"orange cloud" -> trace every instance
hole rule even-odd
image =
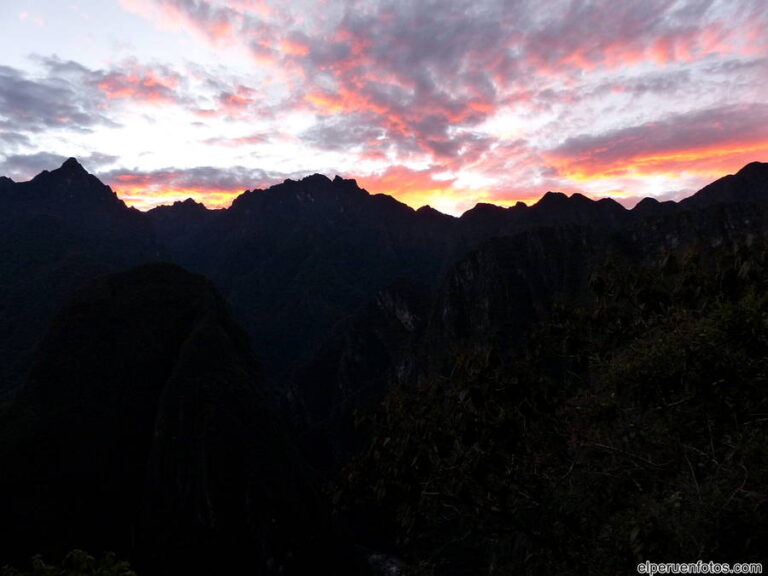
[[[310,52],[310,48],[308,44],[293,40],[287,39],[280,41],[279,46],[281,53],[294,56],[307,56]]]
[[[401,166],[393,166],[379,174],[374,174],[358,179],[359,184],[371,193],[387,194],[416,209],[427,205],[446,214],[459,215],[474,206],[479,198],[488,194],[484,191],[472,190],[463,190],[455,188],[455,178],[449,178],[439,177],[441,169],[437,168],[430,168],[423,170],[416,170]]]
[[[613,178],[629,175],[646,175],[650,176],[675,175],[682,173],[695,173],[703,176],[715,178],[723,174],[733,172],[755,159],[768,157],[768,139],[761,141],[696,147],[631,156],[604,162],[575,159],[559,158],[555,156],[545,156],[557,169],[561,176],[580,182]]]
[[[113,188],[118,196],[129,205],[141,210],[147,210],[159,205],[169,204],[191,198],[204,204],[211,209],[228,207],[243,190],[243,182],[250,181],[253,185],[253,178],[241,173],[241,169],[232,169],[232,175],[229,171],[210,168],[193,168],[186,170],[160,170],[146,173],[138,172],[117,171],[105,176],[104,180]],[[256,184],[260,183],[256,177]]]
[[[228,208],[241,191],[203,189],[191,188],[173,188],[155,192],[139,187],[121,187],[116,190],[117,196],[128,205],[140,210],[145,211],[161,205],[168,205],[178,201],[183,201],[190,198],[205,205],[209,209]]]
[[[768,120],[768,105],[753,104],[700,110],[660,119],[655,122],[619,129],[603,134],[572,137],[556,148],[542,153],[545,160],[555,167],[560,176],[577,181],[595,180],[635,175],[667,175],[689,173],[713,176],[737,169],[750,161],[768,155],[768,136],[763,128]]]

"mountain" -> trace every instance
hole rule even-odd
[[[423,285],[401,278],[382,290],[357,313],[339,323],[316,355],[308,362],[297,369],[291,380],[290,389],[294,399],[293,411],[298,420],[296,427],[305,452],[313,465],[319,470],[329,472],[346,461],[361,448],[360,440],[366,433],[356,430],[355,419],[358,412],[374,409],[386,394],[397,375],[395,371],[404,371],[401,361],[424,327],[430,307],[429,290]]]
[[[279,416],[271,409],[259,368],[243,331],[233,322],[227,307],[208,280],[168,264],[153,264],[98,278],[77,291],[56,318],[37,353],[28,384],[0,414],[0,458],[4,471],[0,483],[3,517],[0,527],[0,559],[23,559],[40,552],[60,557],[68,549],[113,550],[131,559],[141,574],[192,573],[233,573],[248,565],[254,574],[303,574],[320,564],[335,573],[344,573],[344,556],[333,541],[329,527]]]
[[[758,198],[765,188],[765,164],[754,163],[733,176],[722,179],[680,204],[642,202],[630,212],[611,200],[593,201],[579,194],[546,193],[534,206],[517,205],[509,208],[480,204],[457,219],[426,208],[415,211],[385,195],[370,195],[353,181],[317,175],[242,194],[228,210],[210,210],[190,200],[153,209],[147,215],[126,207],[109,188],[87,173],[74,159],[68,159],[59,169],[42,173],[29,182],[15,183],[6,178],[0,185],[0,267],[6,280],[0,285],[4,314],[0,315],[3,360],[1,394],[19,387],[32,349],[65,294],[81,282],[97,274],[156,259],[169,259],[213,279],[260,351],[270,381],[279,382],[318,353],[333,328],[397,278],[405,277],[434,289],[453,262],[488,239],[546,226],[579,225],[601,230],[620,230],[644,219],[699,208],[727,188]]]
[[[419,387],[431,382],[447,382],[465,371],[478,371],[499,359],[499,341],[511,350],[524,344],[528,334],[547,318],[553,305],[564,300],[579,303],[588,296],[595,271],[613,260],[651,266],[673,255],[680,259],[693,250],[712,269],[716,268],[718,249],[733,250],[746,244],[758,244],[768,230],[768,164],[752,163],[733,177],[726,177],[680,203],[645,200],[630,211],[611,201],[592,201],[582,196],[548,193],[534,206],[519,205],[508,209],[490,205],[477,205],[454,223],[475,232],[475,246],[454,261],[417,307],[418,329],[387,345],[387,351],[400,350],[395,354],[338,352],[332,364],[327,350],[320,353],[298,380],[305,395],[318,395],[325,403],[350,387],[344,366],[350,356],[360,365],[376,366],[374,375],[357,372],[355,387],[380,393],[346,409],[364,408],[381,401],[395,382]],[[377,296],[344,324],[348,332],[337,333],[330,342],[364,342],[380,338],[382,323],[367,312],[378,303]],[[308,418],[327,423],[327,404]],[[718,190],[721,182],[727,182],[728,194],[718,200],[711,190]],[[483,240],[477,231],[486,228],[499,232],[499,236]],[[346,427],[347,443],[356,435]],[[342,434],[340,429],[334,429],[329,436]]]
[[[486,239],[542,226],[578,224],[611,229],[623,226],[633,218],[631,213],[612,200],[592,201],[583,196],[548,193],[532,208],[522,204],[508,209],[481,204],[457,219],[428,208],[414,210],[386,195],[371,195],[351,180],[314,175],[299,181],[288,181],[268,189],[244,192],[227,210],[206,211],[187,202],[150,210],[149,216],[174,261],[213,279],[228,299],[263,354],[268,371],[281,379],[320,350],[323,342],[335,325],[364,305],[367,300],[401,276],[433,288],[454,260]]]
[[[175,243],[170,250],[173,259],[191,269],[205,274],[216,282],[251,335],[270,372],[285,376],[297,361],[318,349],[334,325],[363,305],[367,299],[398,277],[408,277],[428,284],[434,282],[454,249],[449,227],[453,219],[415,211],[387,196],[368,194],[353,181],[315,175],[297,182],[289,181],[266,190],[249,191],[236,199],[231,208],[210,215],[195,232],[187,235],[188,241]],[[191,221],[178,216],[185,207],[177,205],[167,209],[154,209],[149,214],[160,238],[177,238],[184,236],[182,228]]]
[[[681,207],[701,208],[717,204],[742,202],[761,202],[765,200],[765,195],[768,188],[768,174],[766,174],[766,163],[752,162],[744,167],[735,174],[723,177],[705,187],[689,198],[683,199],[680,203]]]
[[[33,350],[66,295],[80,283],[98,274],[117,270],[156,258],[159,251],[150,222],[144,214],[126,206],[110,189],[84,170],[75,159],[69,159],[58,169],[40,174],[29,182],[15,183],[6,178],[0,185],[0,398],[19,388],[25,379]]]
[[[643,215],[621,227],[557,226],[533,228],[487,241],[457,261],[434,292],[421,329],[378,372],[388,375],[379,407],[358,416],[359,453],[336,475],[337,512],[359,527],[359,542],[388,548],[410,568],[428,574],[586,573],[613,574],[652,557],[675,557],[686,563],[707,556],[731,562],[759,561],[768,528],[768,477],[763,466],[768,429],[762,415],[768,400],[765,375],[768,341],[764,319],[768,308],[768,190],[760,176],[768,175],[768,165],[749,165],[749,178],[730,178],[681,204],[638,209]],[[360,341],[379,333],[376,321],[364,326],[352,323]]]
[[[442,361],[417,353],[416,361],[448,371],[417,372],[421,379],[392,384],[380,408],[363,420],[370,441],[337,476],[337,511],[362,528],[358,534],[361,542],[385,544],[411,568],[430,574],[511,574],[516,573],[615,574],[653,557],[674,557],[685,563],[707,556],[725,562],[759,562],[768,528],[766,501],[768,478],[763,467],[768,429],[762,415],[768,400],[765,375],[768,343],[765,323],[768,240],[765,234],[748,248],[746,235],[738,245],[719,248],[713,265],[706,256],[711,248],[666,255],[646,265],[615,255],[593,269],[589,288],[580,298],[562,297],[520,340],[512,341],[504,325],[506,305],[491,304],[489,332],[469,336],[443,352],[423,341],[420,346]]]
[[[686,234],[686,215],[706,209],[725,210],[761,199],[766,193],[766,164],[754,163],[714,183],[679,204],[647,199],[628,211],[612,200],[593,201],[579,194],[546,193],[534,206],[519,204],[508,209],[481,203],[457,219],[424,207],[416,211],[385,195],[370,195],[353,181],[317,175],[240,195],[229,209],[210,210],[190,200],[156,208],[145,214],[126,207],[109,188],[88,173],[72,158],[56,170],[42,173],[29,182],[16,183],[6,178],[0,184],[0,273],[0,398],[23,383],[33,349],[57,307],[74,287],[93,276],[156,259],[170,260],[213,280],[249,334],[263,362],[269,383],[284,388],[296,370],[313,363],[334,331],[397,278],[406,278],[433,291],[456,261],[488,239],[518,234],[527,230],[575,225],[595,231],[598,235],[627,230],[638,236]],[[713,212],[712,219],[734,224],[735,213],[723,217]]]
[[[678,203],[644,200],[630,211],[610,201],[549,192],[534,206],[477,206],[457,219],[426,208],[414,210],[385,195],[371,195],[351,180],[318,175],[243,194],[226,210],[210,210],[190,200],[143,213],[130,209],[72,159],[24,184],[0,179],[0,347],[6,403],[0,406],[0,486],[4,511],[0,555],[14,558],[40,551],[59,555],[70,547],[113,548],[145,571],[233,572],[247,564],[257,573],[306,573],[318,566],[346,574],[348,560],[360,556],[378,572],[405,563],[427,574],[537,573],[553,566],[563,573],[584,573],[597,549],[602,559],[593,571],[608,574],[647,557],[681,557],[687,549],[735,559],[756,557],[748,526],[764,526],[762,466],[765,338],[764,330],[768,229],[768,164],[753,163]],[[92,277],[163,258],[182,266],[154,264],[89,281]],[[316,491],[322,480],[336,507],[333,521]],[[336,538],[337,520],[346,525],[344,545]]]

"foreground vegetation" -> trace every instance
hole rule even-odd
[[[505,574],[509,573],[610,574],[631,572],[639,561],[761,561],[768,535],[768,290],[768,251],[765,246],[744,245],[712,255],[705,253],[668,254],[640,268],[618,258],[609,259],[591,278],[588,296],[561,302],[521,348],[497,341],[490,355],[459,354],[453,376],[421,388],[401,385],[389,395],[381,410],[366,422],[376,432],[367,450],[347,468],[334,490],[338,513],[358,524],[371,526],[370,540],[388,541],[393,552],[404,557],[415,574]]]
[[[35,556],[31,561],[31,569],[22,571],[15,568],[7,566],[0,569],[0,576],[137,576],[128,563],[117,559],[114,554],[108,553],[98,559],[81,550],[73,550],[66,555],[60,564],[56,565],[46,563],[41,556]]]

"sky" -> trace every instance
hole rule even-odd
[[[426,204],[456,216],[481,201],[499,204],[531,203],[550,190],[614,198],[628,206],[645,196],[677,200],[754,160],[768,161],[768,3],[763,0],[645,0],[639,1],[510,0],[296,0],[0,0],[0,174],[22,182],[74,155],[127,203],[142,209],[191,197],[211,207],[226,207],[239,193],[316,173],[353,178],[371,193],[387,193],[416,208]]]

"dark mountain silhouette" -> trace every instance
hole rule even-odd
[[[29,182],[15,183],[6,178],[0,185],[0,398],[19,387],[24,380],[33,349],[67,294],[79,284],[98,274],[117,270],[156,258],[158,249],[151,226],[145,215],[124,205],[110,189],[84,170],[75,159],[69,159],[59,169],[42,173]]]
[[[191,573],[234,573],[246,566],[255,574],[302,574],[320,564],[333,573],[344,573],[344,555],[338,552],[282,424],[269,405],[258,366],[250,350],[245,333],[233,322],[226,306],[208,280],[171,265],[154,264],[98,279],[77,291],[57,317],[36,356],[29,383],[0,417],[0,457],[4,472],[0,481],[3,517],[0,527],[0,559],[23,559],[38,551],[59,556],[69,549],[113,550],[132,559],[142,574]]]
[[[570,198],[552,192],[531,208],[521,205],[508,209],[482,204],[457,219],[428,208],[414,210],[385,195],[370,195],[353,181],[314,175],[297,182],[290,180],[269,189],[244,192],[228,210],[205,212],[202,207],[183,202],[149,211],[157,232],[174,260],[213,279],[233,305],[233,309],[250,332],[269,369],[283,378],[297,361],[303,361],[316,352],[335,324],[356,310],[396,278],[405,277],[433,288],[453,261],[485,239],[540,226],[560,224],[584,224],[599,228],[615,228],[630,220],[631,214],[613,200],[592,201],[578,194]]]
[[[425,208],[415,211],[387,196],[369,194],[352,181],[315,175],[298,182],[289,181],[269,189],[245,192],[228,210],[209,210],[191,200],[161,207],[144,214],[125,207],[110,190],[70,158],[57,170],[40,174],[30,182],[16,184],[6,178],[0,187],[0,267],[6,280],[0,286],[3,312],[0,316],[1,392],[19,387],[32,350],[65,294],[80,282],[95,275],[163,256],[213,279],[254,341],[271,383],[283,383],[297,367],[313,363],[333,329],[397,278],[407,278],[434,290],[454,262],[489,238],[511,235],[543,227],[581,225],[601,234],[630,229],[642,236],[678,234],[686,219],[678,215],[720,204],[739,204],[765,195],[765,164],[755,163],[716,182],[679,204],[646,199],[630,212],[611,200],[592,201],[581,195],[547,194],[532,207],[520,204],[507,209],[481,203],[458,219]]]
[[[639,207],[640,216],[621,227],[545,226],[486,241],[455,264],[434,294],[424,327],[378,372],[388,374],[382,408],[372,411],[357,430],[369,443],[339,474],[335,501],[351,523],[365,527],[357,534],[362,542],[386,545],[428,574],[563,573],[616,573],[650,557],[673,557],[690,562],[703,555],[731,562],[759,560],[768,525],[768,481],[763,464],[768,429],[759,415],[767,404],[765,372],[768,349],[764,317],[768,304],[768,188],[759,176],[768,174],[768,165],[749,165],[749,180],[726,178],[724,187],[709,187],[686,204]],[[356,324],[357,339],[364,340],[366,329]],[[380,330],[375,321],[366,328],[371,336]],[[739,195],[738,183],[753,187]],[[364,374],[356,386],[366,387]]]
[[[0,561],[42,551],[60,556],[71,547],[114,548],[149,573],[251,571],[305,573],[318,564],[343,574],[350,550],[338,547],[312,484],[335,479],[336,510],[363,550],[389,550],[430,574],[490,574],[496,571],[588,570],[591,541],[607,560],[594,569],[609,574],[651,553],[679,558],[689,531],[697,550],[754,558],[746,526],[765,522],[760,495],[766,484],[757,452],[762,440],[764,349],[765,238],[768,231],[768,164],[753,163],[679,203],[645,200],[629,211],[614,202],[548,192],[536,205],[505,208],[480,204],[457,219],[426,208],[414,210],[385,195],[370,195],[353,181],[317,175],[242,194],[227,210],[210,210],[190,200],[142,213],[127,207],[72,159],[24,184],[0,179],[0,392],[15,392],[0,413],[0,487],[11,520],[0,522]],[[729,389],[722,419],[708,420],[717,396],[704,391],[711,373],[722,381],[729,370],[740,373],[745,387]],[[43,340],[48,323],[75,286],[95,276],[159,258],[169,259],[211,280],[168,265],[154,265],[98,279],[75,293]],[[226,308],[249,335],[261,369]],[[605,503],[594,499],[588,485],[605,488]],[[689,512],[664,512],[683,498]],[[279,405],[293,424],[290,432],[275,411]],[[724,526],[732,537],[716,537],[709,526]],[[377,566],[397,564],[371,552]],[[695,431],[711,430],[711,448]],[[742,463],[750,472],[748,481],[737,474]],[[678,443],[661,450],[665,436]],[[637,433],[641,421],[652,433]]]
[[[765,163],[754,162],[747,165],[735,174],[726,176],[708,185],[692,196],[681,201],[680,205],[684,207],[699,208],[722,203],[764,202],[766,191],[768,187],[768,176]]]
[[[232,304],[234,310],[253,337],[255,346],[264,356],[269,369],[284,375],[296,360],[317,349],[335,324],[364,304],[366,300],[397,277],[403,276],[427,283],[433,283],[454,249],[448,228],[453,219],[417,212],[387,196],[371,196],[352,181],[315,175],[298,182],[289,181],[269,189],[245,192],[229,209],[213,214],[182,242],[173,243],[171,254],[174,260],[213,279]],[[180,204],[167,209],[155,209],[149,213],[160,238],[181,238],[190,220],[178,216],[188,208]]]
[[[619,230],[645,218],[697,208],[727,194],[758,198],[765,188],[764,165],[756,163],[715,183],[681,204],[644,201],[630,212],[611,200],[592,201],[583,196],[548,193],[534,206],[519,205],[507,209],[481,204],[456,219],[426,208],[415,211],[387,196],[368,194],[353,181],[315,176],[245,193],[228,210],[208,210],[190,200],[157,208],[146,214],[127,208],[113,193],[71,158],[57,170],[42,173],[30,182],[14,183],[6,178],[0,186],[0,267],[3,273],[2,302],[12,302],[2,317],[3,391],[18,387],[33,346],[65,294],[84,279],[163,256],[212,278],[230,303],[263,357],[270,379],[283,379],[295,366],[316,354],[332,328],[397,278],[402,276],[434,288],[454,261],[487,239],[538,227],[576,224],[602,230]]]
[[[566,299],[577,302],[589,292],[591,275],[612,258],[651,266],[674,253],[679,257],[694,250],[712,268],[716,267],[715,254],[718,249],[731,249],[746,242],[758,242],[768,231],[768,164],[752,163],[737,174],[720,179],[682,203],[664,202],[646,199],[629,212],[613,201],[591,201],[583,196],[548,193],[534,206],[519,205],[508,209],[480,204],[457,221],[458,226],[468,219],[471,229],[483,229],[478,220],[487,223],[488,228],[508,232],[485,241],[476,240],[478,247],[457,260],[427,300],[432,302],[428,309],[419,308],[420,329],[387,348],[404,352],[387,356],[389,364],[381,365],[382,354],[356,355],[357,363],[377,366],[376,374],[368,378],[359,373],[355,385],[361,389],[387,391],[394,381],[414,384],[442,379],[447,382],[462,370],[478,370],[499,358],[496,343],[502,341],[511,348],[521,345],[533,327],[547,317],[554,302]],[[324,391],[347,389],[340,359],[329,367],[327,355],[320,354],[307,370],[314,378],[300,378],[302,388],[309,389],[313,380],[325,403],[335,395]],[[382,328],[378,321],[367,321],[367,308],[346,323],[358,342],[377,337]],[[725,185],[725,195],[712,193]],[[379,383],[385,373],[389,384]],[[739,195],[737,185],[743,186],[744,194]],[[318,414],[328,412],[327,405]],[[337,335],[335,342],[346,337]]]
[[[397,277],[405,277],[434,288],[453,262],[485,240],[542,227],[578,225],[605,232],[623,229],[647,219],[710,205],[711,187],[735,177],[744,191],[738,202],[759,198],[766,193],[764,164],[756,163],[708,187],[681,204],[643,201],[632,211],[609,199],[593,201],[579,194],[546,193],[533,207],[520,204],[507,209],[481,203],[456,219],[426,208],[415,211],[385,195],[370,195],[351,180],[314,175],[298,182],[289,181],[269,189],[244,192],[228,210],[207,211],[188,202],[149,211],[157,233],[174,260],[215,280],[254,339],[271,373],[283,378],[298,361],[304,361],[315,354],[335,324],[354,312]]]

